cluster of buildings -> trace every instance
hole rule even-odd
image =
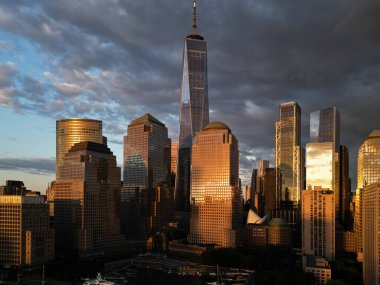
[[[197,33],[195,1],[193,33],[185,38],[178,142],[170,140],[166,125],[150,114],[146,114],[130,122],[124,142],[123,174],[103,135],[102,121],[90,119],[64,119],[56,121],[56,180],[50,184],[45,197],[24,187],[21,181],[9,181],[0,188],[0,264],[17,265],[45,263],[60,254],[84,258],[91,256],[116,256],[164,242],[163,248],[200,254],[205,245],[236,248],[241,245],[255,247],[271,245],[302,248],[303,267],[305,271],[313,273],[320,284],[326,283],[331,277],[330,263],[342,252],[355,252],[362,263],[365,284],[378,284],[380,277],[379,235],[380,219],[380,130],[372,131],[360,148],[358,155],[358,175],[356,193],[351,192],[351,180],[349,176],[349,149],[340,143],[340,112],[334,107],[312,112],[310,116],[310,138],[305,149],[301,144],[301,107],[295,102],[282,103],[279,108],[279,119],[275,124],[275,160],[272,168],[266,160],[259,161],[257,169],[253,170],[251,184],[246,187],[244,203],[239,175],[239,154],[238,141],[229,126],[222,122],[209,122],[206,40]],[[185,234],[185,242],[170,242],[166,231],[175,228]]]

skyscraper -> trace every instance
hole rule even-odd
[[[242,195],[239,186],[239,157],[238,142],[236,138],[232,133],[228,126],[220,122],[212,122],[206,126],[202,132],[197,133],[193,149],[191,175],[191,212],[190,233],[188,236],[188,242],[194,244],[215,244],[222,247],[235,247],[239,245],[238,230],[241,226],[242,220]]]
[[[253,171],[252,177],[251,192],[254,197],[255,207],[259,216],[263,216],[270,213],[270,211],[276,207],[276,173],[274,168],[269,168],[269,162],[266,160],[260,160],[258,163],[258,169]]]
[[[314,255],[325,258],[329,260],[335,260],[335,223],[334,194],[332,190],[319,187],[313,187],[315,188],[302,191],[302,246],[304,255]]]
[[[363,196],[363,258],[363,270],[364,284],[380,284],[380,242],[379,238],[380,226],[380,218],[379,214],[380,210],[380,182],[375,182],[364,187]]]
[[[339,158],[339,205],[340,203],[339,221],[344,227],[347,231],[348,230],[352,229],[352,223],[350,215],[351,181],[349,174],[349,149],[344,145],[340,145]]]
[[[363,213],[363,204],[362,200],[363,194],[363,188],[367,185],[377,182],[380,178],[380,130],[373,130],[369,135],[364,142],[360,147],[358,152],[357,187],[356,192],[354,229],[357,234],[358,242],[358,247],[359,259],[361,259],[360,253],[364,252],[363,251],[363,246],[362,242],[363,238],[363,221],[362,217]]]
[[[56,235],[56,248],[61,252],[73,254],[79,256],[91,254],[117,254],[124,240],[120,232],[120,223],[118,205],[121,183],[121,171],[116,162],[116,158],[106,145],[92,142],[80,142],[71,147],[66,155],[60,168],[59,178],[53,183],[54,193],[54,219]]]
[[[176,209],[179,211],[190,211],[190,175],[191,149],[193,142],[196,133],[202,131],[203,127],[209,123],[208,87],[207,64],[207,49],[206,42],[203,37],[197,34],[196,13],[196,1],[194,0],[193,25],[193,33],[185,38],[183,57],[183,72],[180,109],[179,143],[178,166],[176,180]]]
[[[302,147],[300,146],[301,134],[301,110],[299,106],[296,102],[288,102],[280,105],[280,119],[276,123],[275,152],[275,158],[277,193],[277,198],[278,208],[281,208],[282,204],[287,204],[291,207],[298,208],[298,204],[301,198],[301,192],[303,184],[303,166]]]
[[[170,153],[171,142],[168,136],[168,130],[164,124],[149,114],[147,114],[129,123],[128,133],[124,138],[124,180],[121,198],[122,218],[122,229],[127,238],[147,239],[150,234],[155,233],[168,224],[173,217],[174,205],[173,193],[170,183],[171,151]]]
[[[64,156],[72,146],[76,143],[84,141],[90,141],[98,143],[103,143],[104,139],[102,135],[102,121],[90,119],[83,119],[73,118],[71,119],[64,119],[56,121],[56,178],[59,179],[60,168],[63,162]]]

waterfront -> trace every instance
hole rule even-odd
[[[195,285],[208,284],[217,281],[218,274],[225,284],[253,284],[249,281],[253,278],[253,271],[249,270],[233,268],[219,268],[219,274],[216,266],[210,266],[200,265],[196,263],[168,258],[164,255],[154,254],[142,255],[130,259],[107,264],[105,269],[102,274],[105,279],[112,281],[118,284],[123,284],[126,280],[128,284],[138,285],[149,284],[172,284]]]

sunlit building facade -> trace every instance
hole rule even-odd
[[[56,249],[61,253],[81,256],[95,254],[117,254],[120,246],[125,240],[120,233],[120,223],[118,206],[121,186],[121,171],[116,162],[116,158],[106,145],[92,142],[81,142],[72,146],[64,158],[59,177],[52,186],[54,190],[54,221],[56,237]]]
[[[73,145],[80,142],[86,141],[90,141],[98,143],[103,143],[105,139],[102,135],[102,121],[90,119],[71,118],[69,119],[64,119],[56,121],[56,178],[59,179],[61,165],[63,164],[64,156]]]
[[[179,141],[178,163],[177,167],[176,184],[176,209],[179,211],[190,211],[190,177],[191,149],[193,142],[196,133],[202,131],[203,127],[209,123],[208,83],[207,69],[207,47],[206,42],[203,37],[197,34],[196,15],[196,5],[194,1],[194,14],[193,33],[185,38],[183,57],[183,73],[181,93],[180,112]]]
[[[258,168],[253,170],[251,184],[251,192],[254,198],[254,206],[259,215],[263,216],[271,212],[271,210],[276,208],[276,172],[274,168],[269,168],[269,161],[265,160],[260,160],[258,163]]]
[[[234,248],[239,245],[239,238],[238,234],[242,221],[242,195],[239,186],[239,157],[238,142],[236,138],[232,133],[228,126],[220,122],[214,122],[207,125],[202,132],[197,134],[193,148],[191,182],[191,210],[190,233],[187,238],[189,243],[196,244],[213,244],[223,247],[230,247]]]
[[[379,236],[380,228],[380,179],[379,181],[364,187],[363,196],[363,272],[364,284],[380,284],[380,234]]]
[[[301,140],[301,109],[295,101],[281,104],[279,108],[280,114],[280,118],[275,125],[276,129],[275,136],[275,158],[276,178],[277,200],[277,208],[279,209],[283,208],[290,209],[297,209],[301,198],[301,192],[304,182],[303,178],[304,176],[303,171],[304,149],[300,146]]]
[[[13,265],[36,265],[46,263],[54,259],[54,230],[50,227],[49,214],[49,207],[45,202],[43,196],[4,195],[0,195],[0,264],[8,266]]]
[[[315,188],[302,191],[302,247],[304,255],[313,255],[325,258],[329,260],[335,260],[335,211],[334,192],[330,189],[324,189],[320,187],[313,187]]]
[[[351,187],[351,180],[349,176],[349,151],[348,147],[344,145],[340,145],[339,154],[339,205],[340,205],[338,221],[342,224],[345,230],[352,230],[352,224],[350,212]]]
[[[357,234],[358,240],[358,250],[359,258],[360,260],[360,255],[363,251],[363,232],[365,231],[363,228],[363,204],[362,200],[363,194],[363,188],[367,185],[377,182],[380,178],[380,130],[373,130],[369,135],[364,142],[360,147],[358,152],[357,185],[355,206],[355,210],[354,229]]]
[[[125,234],[127,238],[144,239],[148,239],[148,236],[157,232],[163,227],[167,226],[173,217],[174,207],[174,201],[173,192],[170,183],[171,153],[171,141],[168,137],[168,130],[164,124],[149,114],[147,114],[129,123],[128,134],[124,138],[124,180],[121,198],[122,230]]]

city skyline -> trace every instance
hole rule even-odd
[[[115,1],[106,6],[100,2],[72,1],[51,3],[42,1],[15,2],[6,0],[0,7],[0,179],[24,180],[31,189],[44,191],[48,182],[54,180],[55,152],[55,119],[81,117],[102,120],[104,133],[109,139],[110,147],[117,157],[118,165],[122,165],[122,140],[129,122],[134,118],[149,112],[167,125],[171,139],[178,138],[179,105],[180,99],[182,43],[184,36],[191,32],[192,16],[192,1],[159,3],[146,0],[137,2],[127,1],[119,4]],[[376,106],[380,103],[378,79],[379,59],[376,11],[380,8],[374,0],[358,4],[353,1],[306,4],[245,1],[241,3],[199,1],[199,31],[208,41],[210,119],[223,121],[232,128],[240,143],[242,178],[249,182],[250,173],[260,159],[267,159],[273,164],[274,146],[273,133],[279,103],[296,100],[302,108],[302,146],[309,142],[308,122],[310,112],[335,106],[341,111],[341,141],[350,148],[350,169],[355,187],[357,149],[370,131],[376,128]],[[176,13],[168,13],[175,3]]]

